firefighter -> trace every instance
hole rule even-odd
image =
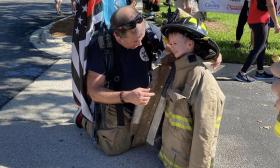
[[[217,141],[218,134],[221,121],[225,97],[217,82],[209,70],[204,66],[203,62],[207,57],[220,56],[219,49],[216,43],[207,36],[206,25],[193,17],[179,17],[183,15],[182,11],[175,16],[171,17],[173,19],[162,26],[161,30],[168,40],[168,46],[173,54],[175,60],[170,73],[173,82],[169,85],[166,96],[167,101],[164,113],[165,115],[162,130],[162,144],[159,156],[165,167],[172,168],[208,168],[213,167],[213,162]]]

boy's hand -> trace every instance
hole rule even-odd
[[[222,61],[222,56],[220,53],[219,56],[215,59],[213,60],[211,65],[213,68],[214,69],[218,68],[220,65]]]

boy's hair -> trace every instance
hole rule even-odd
[[[169,35],[172,34],[178,33],[183,35],[183,36],[188,38],[194,41],[195,41],[193,37],[189,34],[186,32],[182,30],[175,29],[171,29],[168,31],[167,38],[169,38]]]

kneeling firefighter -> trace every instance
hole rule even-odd
[[[170,74],[172,82],[168,87],[166,95],[167,102],[164,112],[164,120],[162,130],[162,144],[159,156],[166,168],[206,168],[213,167],[213,161],[215,154],[216,145],[224,104],[225,98],[217,82],[209,70],[203,65],[203,60],[207,60],[208,57],[212,59],[219,56],[219,49],[216,43],[207,36],[206,25],[193,17],[184,17],[177,11],[166,24],[162,26],[161,31],[167,38],[175,58],[174,64]],[[179,50],[184,50],[184,48],[187,48],[193,44],[193,48],[188,51],[183,53]],[[179,44],[176,40],[180,38],[186,43]],[[184,46],[178,49],[178,45]],[[183,54],[178,56],[180,52]]]

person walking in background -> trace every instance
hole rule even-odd
[[[72,13],[75,14],[76,10],[76,6],[77,4],[76,0],[71,0]]]
[[[241,44],[240,45],[240,40],[243,34],[245,24],[246,24],[248,16],[249,8],[249,4],[248,0],[245,0],[243,6],[239,15],[238,22],[236,29],[236,40],[234,44],[235,49],[240,48]]]
[[[198,19],[202,21],[204,21],[206,17],[206,16],[205,12],[203,12],[199,11],[199,7],[198,0],[175,0],[174,3],[176,8],[178,8],[182,9],[189,14]]]
[[[143,15],[145,15],[146,19],[150,19],[150,20],[154,19],[155,15],[155,12],[159,12],[160,10],[160,0],[144,0],[142,1],[143,3],[143,13],[144,11]]]
[[[256,79],[262,80],[263,79],[268,79],[273,78],[273,75],[266,73],[263,68],[264,62],[264,58],[265,54],[267,37],[268,31],[268,25],[269,17],[271,17],[275,25],[274,30],[275,28],[275,33],[279,33],[280,29],[280,27],[277,18],[274,4],[274,0],[251,0],[250,4],[250,8],[248,18],[248,23],[253,32],[254,40],[253,48],[250,52],[242,68],[235,77],[235,79],[241,82],[252,82]],[[255,75],[255,79],[246,74],[246,73],[249,68],[256,60],[257,62],[257,70]]]
[[[272,28],[274,28],[274,23],[271,17],[270,17],[268,25],[269,26],[268,29],[267,42],[266,40],[267,46],[268,48],[269,45],[268,40],[271,27]],[[277,11],[277,1],[275,0],[275,2],[274,2],[276,13]]]
[[[57,15],[61,15],[62,14],[61,10],[62,0],[55,0],[55,7],[57,14]],[[77,3],[76,0],[71,0],[71,3],[72,13],[75,14],[76,8]]]
[[[58,15],[59,15],[63,14],[61,12],[61,8],[62,0],[55,0],[55,8]]]

